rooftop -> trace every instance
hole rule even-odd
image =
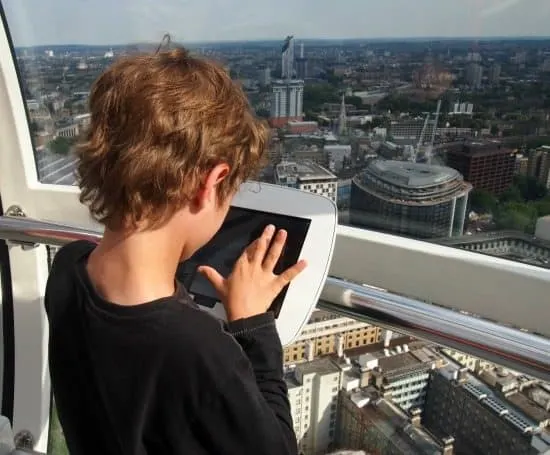
[[[523,433],[531,432],[537,428],[538,422],[533,421],[531,417],[522,412],[517,412],[509,401],[500,397],[492,388],[470,373],[466,373],[465,381],[459,385],[472,395],[486,407]],[[449,380],[456,379],[457,373],[462,367],[449,358],[447,365],[436,371]]]
[[[437,441],[422,427],[411,424],[409,417],[394,404],[380,397],[376,390],[370,387],[350,393],[350,400],[359,408],[363,414],[376,429],[385,436],[385,437],[400,453],[419,453],[432,454],[441,452],[441,444]]]
[[[452,168],[440,166],[435,166],[422,163],[415,163],[403,161],[383,160],[374,160],[369,164],[368,171],[378,177],[378,178],[396,186],[412,188],[420,188],[440,185],[461,178],[460,173]]]
[[[518,231],[498,231],[494,232],[476,233],[476,235],[468,235],[446,238],[440,238],[433,240],[436,243],[463,249],[473,250],[478,253],[510,259],[541,267],[550,268],[550,241],[538,238],[528,234]],[[494,242],[499,242],[499,244],[494,244]]]
[[[282,162],[276,166],[277,179],[284,179],[290,177],[294,177],[302,182],[310,180],[337,180],[337,177],[329,171],[316,163],[305,161],[307,162]]]
[[[454,151],[454,153],[461,153],[467,155],[472,155],[481,156],[486,155],[505,154],[514,153],[514,150],[510,148],[504,146],[503,142],[496,140],[470,140],[464,142],[462,149]]]
[[[309,362],[302,363],[296,366],[296,370],[298,370],[303,374],[312,374],[312,373],[324,375],[325,374],[335,373],[339,373],[340,371],[339,367],[329,358],[325,357],[322,357]]]
[[[537,393],[542,395],[544,392],[540,387],[536,386],[523,391],[507,395],[507,400],[509,401],[531,419],[538,423],[550,420],[550,413],[530,398],[527,394],[536,395]]]

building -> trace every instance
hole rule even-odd
[[[535,238],[536,238],[542,241],[546,241],[550,242],[550,216],[547,216],[538,218],[535,229]]]
[[[294,78],[294,64],[295,60],[294,51],[294,45],[295,45],[293,36],[287,36],[283,44],[281,52],[281,75],[282,79],[290,79]]]
[[[382,351],[372,352],[360,355],[356,362],[360,367],[360,386],[373,385],[380,393],[383,398],[391,401],[405,411],[415,407],[423,408],[431,370],[441,367],[444,361],[436,352],[425,346],[419,346],[409,351],[409,344],[387,348]]]
[[[281,185],[296,188],[313,193],[322,195],[336,202],[337,190],[337,177],[326,169],[316,163],[310,162],[297,163],[295,162],[282,162],[275,167],[275,183]]]
[[[476,63],[470,63],[466,69],[466,78],[468,85],[472,88],[477,89],[481,88],[482,82],[483,72],[483,68],[480,64]]]
[[[480,373],[486,369],[490,369],[495,365],[490,362],[480,358],[463,353],[463,352],[448,348],[442,348],[441,351],[448,357],[452,359],[462,366],[467,368],[470,371],[477,374]]]
[[[550,188],[550,146],[542,146],[534,150],[531,150],[528,155],[527,174],[530,177],[535,179],[547,188]]]
[[[319,128],[317,121],[289,121],[286,128],[286,132],[291,135],[298,135],[315,133]]]
[[[470,454],[505,454],[524,455],[549,453],[550,447],[550,436],[539,424],[530,418],[505,399],[484,382],[471,375],[466,368],[461,368],[452,362],[438,370],[434,370],[429,384],[422,422],[426,428],[437,436],[453,436],[455,440],[455,449],[457,453]]]
[[[380,342],[382,330],[378,327],[352,319],[338,316],[317,309],[312,315],[308,323],[293,344],[284,347],[284,364],[294,364],[311,361],[320,356],[334,354],[341,354],[346,350],[373,344]]]
[[[324,150],[315,144],[305,144],[301,141],[285,140],[284,143],[284,153],[282,157],[282,161],[287,161],[299,163],[315,163],[323,167],[327,167],[328,163]]]
[[[406,140],[416,142],[420,139],[425,123],[425,119],[410,119],[408,120],[392,121],[390,125],[389,132],[390,136],[395,140]],[[430,120],[429,118],[424,135],[425,138],[429,138],[432,136],[435,125],[435,120]]]
[[[288,369],[285,376],[294,428],[298,442],[300,453],[304,455],[314,455],[326,453],[333,448],[336,435],[336,426],[338,399],[342,372],[338,365],[328,358],[323,358],[301,364],[293,368]]]
[[[267,86],[271,84],[271,69],[267,67],[263,68],[258,69],[258,80],[260,85],[263,86]]]
[[[496,85],[499,83],[501,74],[501,65],[498,63],[493,63],[489,70],[489,81],[491,84]]]
[[[348,122],[345,101],[345,96],[343,93],[342,97],[340,110],[338,120],[338,132],[339,136],[347,135],[348,131]]]
[[[305,79],[309,77],[308,62],[307,58],[300,57],[296,59],[296,67],[297,77],[300,79]]]
[[[393,455],[410,454],[435,455],[435,454],[452,455],[454,439],[449,437],[438,440],[421,426],[420,409],[413,410],[412,415],[407,414],[392,403],[383,398],[373,387],[350,391],[341,391],[338,418],[337,446],[345,449],[366,450],[372,453]]]
[[[284,126],[290,121],[302,121],[303,117],[303,100],[304,80],[294,79],[292,80],[276,80],[272,82],[271,106],[270,117],[270,123],[273,127],[280,128]]]
[[[296,70],[298,79],[306,79],[308,76],[308,61],[305,57],[304,48],[304,44],[303,41],[300,45],[300,54],[298,58],[296,58]]]
[[[523,155],[524,154],[517,153],[516,156],[515,166],[514,173],[515,175],[526,176],[528,175],[529,165],[529,159],[528,157]]]
[[[340,209],[349,208],[350,197],[351,191],[351,185],[352,179],[338,180],[337,197],[337,204]]]
[[[512,185],[514,173],[516,166],[515,151],[504,147],[497,141],[476,142],[472,141],[468,141],[460,147],[447,150],[447,165],[461,173],[466,181],[470,182],[476,190],[483,189],[495,195],[499,195],[505,191]]]
[[[516,231],[498,231],[492,232],[481,233],[474,235],[468,235],[451,238],[442,238],[433,241],[436,243],[441,244],[475,252],[509,259],[541,267],[550,268],[550,240],[545,240],[538,235],[534,236],[524,233]]]
[[[364,172],[353,178],[351,187],[350,204],[350,224],[397,234],[423,238],[462,235],[467,211],[468,195],[472,188],[456,170],[446,167],[400,161],[373,160]]]
[[[462,102],[462,103],[458,102],[453,104],[452,109],[449,114],[456,115],[472,115],[474,107],[475,106],[471,103]]]
[[[60,127],[56,129],[56,136],[62,137],[69,138],[77,137],[79,134],[79,124],[75,123],[71,124]]]
[[[74,122],[78,124],[80,128],[85,128],[91,125],[91,114],[89,113],[84,113],[86,114],[75,115],[73,118]]]
[[[328,146],[328,144],[324,146],[324,150],[328,164],[329,168],[332,172],[338,172],[342,171],[345,165],[348,164],[351,158],[351,154],[352,150],[351,145],[332,144]]]

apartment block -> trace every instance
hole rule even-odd
[[[321,358],[313,361],[301,364],[287,370],[285,380],[286,378],[294,428],[299,446],[300,453],[304,455],[311,455],[324,454],[333,449],[335,438],[338,400],[342,371],[340,367],[329,358]]]
[[[285,347],[284,352],[284,364],[295,364],[310,361],[320,356],[334,354],[342,355],[345,350],[361,347],[380,342],[382,330],[378,327],[349,318],[339,317],[324,311],[316,310],[296,341],[292,344]]]

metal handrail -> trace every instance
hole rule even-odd
[[[518,329],[508,327],[467,314],[409,298],[381,290],[348,282],[343,279],[328,277],[318,307],[331,312],[445,346],[550,382],[550,340]],[[82,239],[98,242],[101,238],[101,232],[68,225],[42,221],[20,216],[0,216],[0,238],[13,244],[29,247],[39,244],[61,246],[72,241]]]

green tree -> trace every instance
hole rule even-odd
[[[337,88],[327,83],[307,85],[304,88],[303,102],[304,104],[304,111],[310,111],[319,112],[321,109],[323,103],[336,103],[340,100]]]
[[[533,234],[535,225],[537,218],[537,210],[532,204],[515,202],[509,202],[499,206],[495,220],[498,229],[507,229],[521,231]]]
[[[501,195],[499,199],[500,203],[513,202],[521,202],[525,201],[520,190],[518,186],[514,185],[509,188],[503,193]]]
[[[360,109],[361,108],[363,103],[361,98],[356,96],[346,96],[345,99],[345,103],[348,104],[352,104],[356,109]]]
[[[494,125],[492,127],[491,125],[490,133],[492,136],[496,136],[498,135],[500,130],[499,130],[498,126]]]
[[[53,152],[57,154],[63,155],[67,155],[70,151],[72,143],[68,138],[62,137],[60,136],[49,142],[48,148]]]
[[[481,213],[493,213],[496,209],[498,202],[497,198],[492,194],[485,190],[481,189],[472,191],[470,198],[470,204],[472,209]]]
[[[533,205],[535,208],[537,212],[537,217],[541,217],[545,216],[550,215],[550,197],[546,197],[545,199],[534,202]]]
[[[547,196],[548,192],[545,186],[541,184],[535,179],[530,177],[522,176],[517,176],[514,180],[514,184],[518,187],[520,192],[523,199],[527,201],[533,201],[537,200],[542,199]]]

